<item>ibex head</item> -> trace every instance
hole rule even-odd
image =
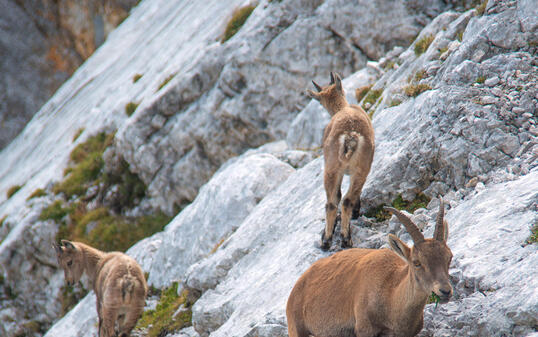
[[[57,254],[57,258],[59,266],[64,270],[65,279],[68,285],[73,285],[79,281],[84,271],[84,259],[82,251],[79,249],[69,241],[65,240],[61,240],[61,244],[59,245],[53,242],[53,246]]]
[[[409,265],[412,278],[416,282],[418,289],[429,295],[432,291],[439,297],[441,303],[447,303],[453,292],[452,286],[449,281],[449,275],[448,271],[452,257],[452,253],[446,243],[448,235],[448,225],[444,218],[444,202],[441,200],[439,212],[436,221],[436,225],[434,235],[432,239],[425,239],[421,232],[408,216],[393,208],[384,207],[394,214],[406,228],[407,232],[411,235],[414,243],[414,247],[409,247],[396,236],[389,234],[389,242],[391,249],[406,261]]]
[[[307,95],[312,98],[320,102],[329,113],[331,116],[343,108],[348,105],[342,85],[342,81],[340,77],[337,73],[331,72],[330,74],[331,80],[330,84],[323,87],[319,85],[314,81],[311,81],[315,87],[317,92],[311,90],[307,90]]]

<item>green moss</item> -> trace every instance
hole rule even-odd
[[[485,12],[488,2],[488,0],[484,0],[486,1],[482,1],[476,8],[476,12],[478,16],[482,16]]]
[[[391,204],[391,206],[399,210],[404,210],[412,214],[419,208],[426,208],[431,199],[422,193],[416,195],[415,199],[411,201],[405,201],[400,194]],[[375,222],[381,222],[387,220],[392,216],[390,212],[383,209],[384,205],[379,205],[379,206],[369,209],[365,214],[366,217],[371,218],[375,218]]]
[[[33,191],[27,199],[28,200],[35,198],[41,197],[46,195],[46,193],[44,189],[39,188]]]
[[[391,107],[397,106],[401,104],[402,102],[401,100],[395,99],[393,101],[392,99],[389,105]]]
[[[366,95],[370,90],[372,88],[373,84],[371,85],[363,86],[355,90],[355,95],[358,103],[359,102],[366,96]]]
[[[79,128],[75,133],[72,140],[74,142],[78,139],[80,135],[84,132],[85,128]]]
[[[89,186],[91,182],[95,181],[102,169],[104,164],[102,157],[103,151],[113,142],[114,134],[101,133],[88,138],[85,142],[78,145],[70,154],[71,164],[65,171],[66,178],[52,188],[55,194],[64,193],[67,199],[75,195],[83,195]]]
[[[383,93],[383,89],[377,89],[373,90],[370,90],[366,95],[364,98],[362,106],[366,111],[366,107],[365,107],[367,103],[370,103],[370,107],[372,107]]]
[[[248,5],[238,9],[234,11],[230,20],[227,25],[222,39],[222,43],[226,42],[229,39],[237,33],[242,26],[246,21],[256,6],[254,5]]]
[[[188,300],[188,292],[184,291],[179,295],[177,294],[178,288],[178,284],[176,281],[172,286],[162,291],[159,302],[154,310],[148,310],[143,313],[137,324],[137,329],[147,329],[147,337],[153,337],[164,336],[168,334],[174,333],[185,327],[192,326],[192,313],[191,309],[192,305]],[[178,310],[180,306],[184,306],[185,310]]]
[[[456,37],[458,41],[460,41],[461,43],[464,31],[462,30],[458,32]]]
[[[415,97],[417,96],[425,91],[430,90],[432,89],[430,85],[426,84],[410,84],[406,86],[403,89],[406,95],[410,97]]]
[[[88,291],[82,287],[76,287],[65,285],[61,289],[60,300],[61,306],[61,310],[60,317],[62,317],[68,312],[83,298],[87,295]]]
[[[477,83],[481,84],[485,82],[486,78],[485,76],[480,76],[476,79],[476,83]]]
[[[422,70],[417,71],[414,76],[415,81],[419,81],[425,78],[426,78],[427,75],[425,70],[424,69],[420,69]]]
[[[11,187],[10,187],[7,192],[6,195],[8,199],[10,198],[22,188],[23,187],[19,185],[15,185]]]
[[[166,84],[170,82],[176,74],[174,73],[170,75],[166,78],[161,83],[158,87],[157,91],[158,91],[163,88]]]
[[[538,243],[538,223],[531,228],[531,234],[527,240],[526,239],[526,243],[530,244],[537,243]]]
[[[138,103],[130,102],[126,104],[125,108],[125,112],[130,118],[137,108],[139,104]]]
[[[139,74],[135,74],[133,77],[132,81],[134,82],[132,83],[136,83],[140,78],[142,78],[143,75]]]
[[[433,41],[434,40],[434,36],[430,34],[425,36],[416,42],[414,47],[414,51],[417,56],[423,54],[428,48]]]
[[[43,221],[48,220],[52,220],[57,223],[61,223],[62,219],[67,215],[72,213],[75,209],[73,207],[67,206],[64,207],[64,203],[60,200],[56,200],[50,205],[42,210],[39,219]]]

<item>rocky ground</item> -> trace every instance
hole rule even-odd
[[[133,216],[160,209],[170,214],[182,209],[163,230],[139,242],[127,251],[141,263],[154,290],[147,309],[159,312],[168,286],[178,285],[179,298],[189,293],[170,315],[176,322],[185,312],[189,318],[177,329],[162,328],[160,336],[287,336],[285,304],[293,284],[312,262],[328,254],[319,249],[319,236],[324,224],[323,158],[319,156],[320,138],[329,116],[317,102],[308,102],[302,94],[310,79],[326,84],[330,70],[342,72],[349,102],[361,104],[371,114],[376,134],[376,155],[362,195],[364,216],[351,224],[356,247],[385,248],[387,233],[410,239],[398,222],[379,211],[379,205],[391,204],[409,212],[428,237],[431,233],[440,195],[450,204],[446,215],[450,228],[448,244],[455,253],[450,273],[456,294],[447,305],[427,305],[422,336],[536,336],[538,325],[537,269],[538,247],[531,234],[538,224],[538,136],[536,107],[538,102],[536,52],[538,14],[531,0],[492,1],[468,10],[437,2],[388,6],[381,0],[371,9],[368,2],[357,5],[334,1],[305,4],[291,1],[259,3],[239,32],[225,43],[217,41],[234,7],[217,2],[203,11],[200,3],[181,6],[167,2],[165,7],[143,2],[69,82],[77,91],[60,90],[14,143],[0,154],[8,165],[0,170],[0,191],[18,183],[22,188],[0,204],[2,286],[1,335],[13,336],[30,329],[34,320],[46,328],[60,314],[59,293],[63,280],[49,248],[59,228],[56,222],[38,220],[43,208],[62,197],[51,195],[73,148],[102,129],[117,132],[103,156],[105,172],[124,160],[147,188],[145,197],[119,213]],[[95,296],[91,293],[45,334],[49,336],[96,336]],[[200,18],[185,30],[185,40],[175,37],[182,17],[197,12]],[[149,336],[157,321],[136,330],[137,336]],[[45,196],[25,201],[37,187],[45,187]],[[139,104],[128,117],[123,111],[128,101]],[[352,18],[360,15],[368,24],[334,18]],[[79,140],[72,141],[75,130],[84,127]],[[168,63],[153,61],[157,50]],[[399,17],[403,26],[393,27],[393,17]],[[219,23],[209,27],[202,24],[208,18]],[[95,201],[99,192],[85,194]],[[357,98],[355,89],[365,89]],[[43,308],[55,308],[44,315]]]

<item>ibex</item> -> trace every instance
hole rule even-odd
[[[322,143],[325,163],[324,170],[324,185],[327,199],[326,208],[326,226],[321,238],[321,248],[326,251],[330,247],[337,217],[337,211],[341,196],[341,185],[344,174],[350,174],[350,186],[343,200],[341,218],[342,248],[353,246],[350,229],[350,218],[358,218],[361,205],[360,196],[372,163],[375,148],[373,127],[369,117],[360,106],[348,104],[342,85],[341,79],[339,75],[331,72],[331,81],[329,85],[324,87],[319,86],[316,82],[312,81],[318,92],[306,91],[311,98],[318,100],[331,116],[331,120],[325,129]]]
[[[425,239],[419,229],[407,216],[395,209],[387,207],[403,223],[414,242],[414,247],[409,247],[394,235],[389,234],[388,239],[391,249],[350,249],[336,253],[329,257],[318,260],[299,278],[288,299],[286,311],[289,337],[307,337],[311,335],[318,337],[341,336],[373,337],[378,336],[414,336],[419,333],[423,326],[423,310],[430,294],[434,293],[439,296],[441,303],[447,303],[452,294],[448,271],[452,256],[451,251],[447,245],[448,226],[444,219],[444,206],[441,201],[433,239]]]
[[[134,259],[120,252],[114,252],[106,253],[79,242],[72,242],[65,240],[61,240],[61,244],[53,244],[57,254],[58,263],[64,271],[64,275],[68,285],[73,285],[78,282],[84,272],[88,275],[97,298],[97,311],[99,319],[99,337],[109,337],[113,336],[128,337],[142,313],[144,308],[147,291],[147,286],[142,269]],[[114,331],[117,322],[120,331]]]

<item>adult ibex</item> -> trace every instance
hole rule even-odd
[[[425,239],[419,229],[407,216],[395,209],[387,207],[403,223],[414,242],[414,247],[409,247],[394,235],[389,234],[389,242],[391,249],[350,249],[336,253],[329,257],[318,260],[300,277],[290,294],[286,309],[289,337],[307,337],[311,335],[318,337],[341,336],[373,337],[378,336],[414,336],[419,333],[423,326],[423,310],[432,291],[440,298],[440,303],[446,303],[452,294],[448,271],[452,256],[451,249],[446,245],[448,226],[444,219],[444,205],[441,201],[433,239]]]
[[[332,117],[324,131],[323,140],[323,150],[325,163],[324,170],[324,185],[327,197],[326,210],[326,226],[321,238],[321,248],[326,251],[330,247],[337,217],[337,211],[341,196],[341,185],[344,174],[350,174],[350,186],[343,200],[341,220],[342,248],[350,247],[354,244],[351,239],[350,224],[350,218],[358,218],[360,207],[360,196],[372,163],[375,148],[373,127],[369,117],[360,106],[348,104],[342,85],[341,79],[339,75],[331,72],[331,82],[328,86],[322,87],[312,81],[318,92],[306,91],[310,97],[319,101]]]
[[[106,337],[116,336],[115,326],[117,321],[119,327],[118,336],[123,337],[128,337],[143,311],[147,290],[147,286],[142,269],[134,259],[120,252],[105,253],[80,242],[72,242],[65,240],[61,240],[61,245],[53,244],[57,254],[58,263],[64,271],[64,275],[68,285],[73,285],[79,281],[83,273],[86,272],[93,286],[97,299],[97,311],[99,319],[99,337]]]

